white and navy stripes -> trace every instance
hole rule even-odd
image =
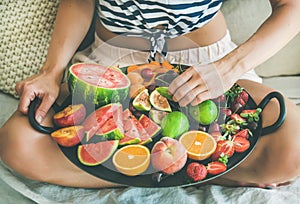
[[[165,54],[166,50],[167,50],[165,40],[167,38],[173,38],[190,32],[208,23],[216,14],[220,8],[223,0],[144,0],[98,0],[97,11],[99,18],[105,27],[112,32],[119,34],[130,36],[139,36],[151,40],[151,56],[154,57],[155,53],[158,52]],[[160,28],[156,29],[158,25]]]

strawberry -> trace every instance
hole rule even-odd
[[[247,121],[238,114],[233,114],[230,116],[232,120],[233,120],[238,124],[245,124],[246,122]]]
[[[248,102],[249,95],[248,94],[244,89],[240,94],[241,95],[239,95],[242,100],[246,103]]]
[[[227,168],[226,165],[218,161],[215,161],[208,163],[207,168],[207,172],[212,175],[216,175],[221,173],[225,171],[226,171]]]
[[[233,143],[234,149],[236,152],[243,152],[247,150],[250,146],[250,142],[245,138],[237,136],[238,137],[234,137],[233,139]]]
[[[211,135],[216,141],[217,143],[220,139],[221,141],[222,135],[220,131],[219,131],[214,131],[210,133]]]
[[[256,109],[246,109],[242,111],[241,114],[246,114],[244,115],[252,114],[256,112]]]
[[[250,134],[251,135],[252,135],[251,131],[248,129],[244,129],[242,130],[232,136],[235,137],[242,137],[246,139],[248,139]]]
[[[191,178],[194,182],[203,180],[207,175],[207,170],[205,166],[204,165],[197,162],[193,162],[191,163],[187,166],[187,170],[186,172],[189,178]]]
[[[222,107],[221,112],[227,116],[229,116],[233,113],[232,112],[229,108],[223,108]]]
[[[256,108],[258,109],[243,110],[240,114],[241,117],[246,118],[248,122],[257,121],[255,122],[259,121],[259,116],[262,111],[262,109],[260,108]]]
[[[241,104],[243,108],[246,104],[246,102],[239,96],[237,96],[235,100],[235,102]]]
[[[217,146],[215,151],[212,155],[211,157],[214,161],[218,160],[221,156],[223,153],[223,155],[227,155],[229,159],[234,153],[234,145],[232,141],[228,140],[220,140],[217,142]]]

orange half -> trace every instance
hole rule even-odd
[[[116,151],[113,157],[112,161],[115,167],[119,172],[128,176],[135,176],[140,174],[144,172],[148,167],[150,163],[150,152],[148,148],[142,145],[128,145],[123,147]]]
[[[216,149],[217,144],[216,143],[215,139],[209,134],[205,132],[201,131],[189,131],[185,133],[179,138],[179,142],[184,146],[187,151],[188,155],[189,158],[195,160],[204,160],[208,158],[213,154]]]

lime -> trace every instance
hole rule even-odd
[[[161,122],[162,134],[162,136],[168,136],[166,137],[176,138],[180,135],[189,130],[189,122],[187,117],[184,113],[177,111],[175,111],[168,114],[164,117],[163,118]]]
[[[208,125],[215,121],[218,116],[218,109],[215,103],[211,100],[207,100],[195,106],[190,106],[189,109],[189,113],[192,117],[194,119],[203,125]]]

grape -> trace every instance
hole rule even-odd
[[[145,68],[141,71],[141,75],[145,80],[149,81],[154,75],[153,71],[151,71],[153,70],[149,68]]]
[[[129,103],[129,108],[130,112],[136,112],[137,111],[133,105],[132,106],[132,102]]]
[[[157,86],[154,84],[150,84],[147,88],[150,93],[154,91],[155,90]]]
[[[220,102],[225,102],[226,100],[226,96],[223,94],[218,97],[218,98]]]
[[[243,106],[243,105],[237,102],[235,102],[232,106],[232,111],[235,112],[239,111]]]
[[[258,125],[257,122],[253,121],[249,123],[248,126],[250,130],[255,130],[256,129]]]
[[[209,128],[209,132],[219,132],[220,130],[219,124],[217,122],[213,122],[210,126]]]

